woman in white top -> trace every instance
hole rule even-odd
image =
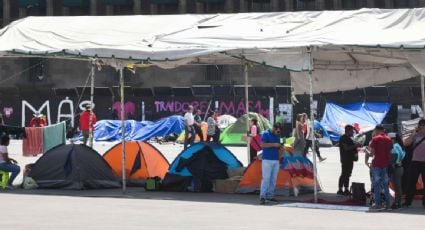
[[[17,161],[11,158],[9,158],[8,153],[7,146],[9,145],[10,139],[7,135],[5,135],[1,137],[0,150],[0,170],[3,171],[9,172],[12,174],[11,175],[8,182],[8,186],[11,186],[14,180],[19,173],[21,168],[17,165]]]

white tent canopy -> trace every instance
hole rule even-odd
[[[14,22],[0,31],[0,55],[6,56],[23,55],[37,55],[74,58],[94,57],[124,59],[134,61],[147,61],[164,68],[169,68],[192,63],[221,64],[238,63],[242,59],[270,66],[297,71],[314,70],[314,93],[349,89],[425,75],[425,8],[418,9],[364,9],[352,11],[293,12],[193,15],[105,16],[58,17],[29,17]],[[294,73],[292,77],[297,95],[308,91],[302,73]],[[307,52],[307,47],[314,47],[311,52]]]

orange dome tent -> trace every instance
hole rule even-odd
[[[138,181],[145,180],[150,177],[159,177],[163,179],[169,167],[169,163],[159,150],[149,143],[142,141],[125,141],[126,165],[125,169],[126,173],[126,178],[132,181]],[[103,157],[108,163],[111,167],[113,172],[117,177],[121,177],[122,171],[122,143],[119,143],[107,151],[103,156]]]
[[[297,172],[292,169],[287,163],[281,163],[276,183],[276,194],[285,196],[298,195],[293,193],[306,193],[313,192],[314,182],[311,173],[307,173],[301,171]],[[259,191],[261,183],[262,177],[262,161],[257,159],[249,165],[244,174],[242,178],[236,191],[238,193],[250,193]],[[293,157],[286,154],[286,158],[293,158]],[[302,166],[304,168],[301,164],[297,164]],[[319,189],[320,191],[320,184]]]

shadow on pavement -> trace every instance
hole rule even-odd
[[[0,190],[0,194],[27,195],[56,196],[82,197],[93,198],[114,198],[150,200],[161,200],[180,201],[191,202],[214,203],[243,204],[241,205],[259,205],[259,199],[258,194],[235,194],[213,193],[174,192],[156,191],[146,191],[142,188],[134,187],[128,187],[125,193],[123,193],[122,189],[108,189],[84,190],[43,189],[27,190],[21,188],[10,190]],[[419,200],[416,200],[411,207],[398,210],[372,212],[369,214],[382,213],[406,214],[415,215],[425,215],[425,209]],[[347,197],[337,195],[333,193],[320,192],[318,195],[319,200],[321,204],[329,204],[334,205],[337,203],[340,205],[352,205],[346,202]],[[295,203],[313,203],[314,198],[313,194],[302,194],[297,197],[293,197],[278,196],[276,197],[280,204]],[[322,210],[327,208],[318,208]]]

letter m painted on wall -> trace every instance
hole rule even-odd
[[[24,127],[25,127],[26,122],[26,118],[25,116],[27,106],[32,112],[33,113],[42,113],[43,109],[47,108],[46,109],[46,114],[49,126],[51,124],[50,115],[50,109],[49,100],[45,101],[37,111],[30,103],[25,100],[23,100],[22,103],[22,115],[21,126]]]

